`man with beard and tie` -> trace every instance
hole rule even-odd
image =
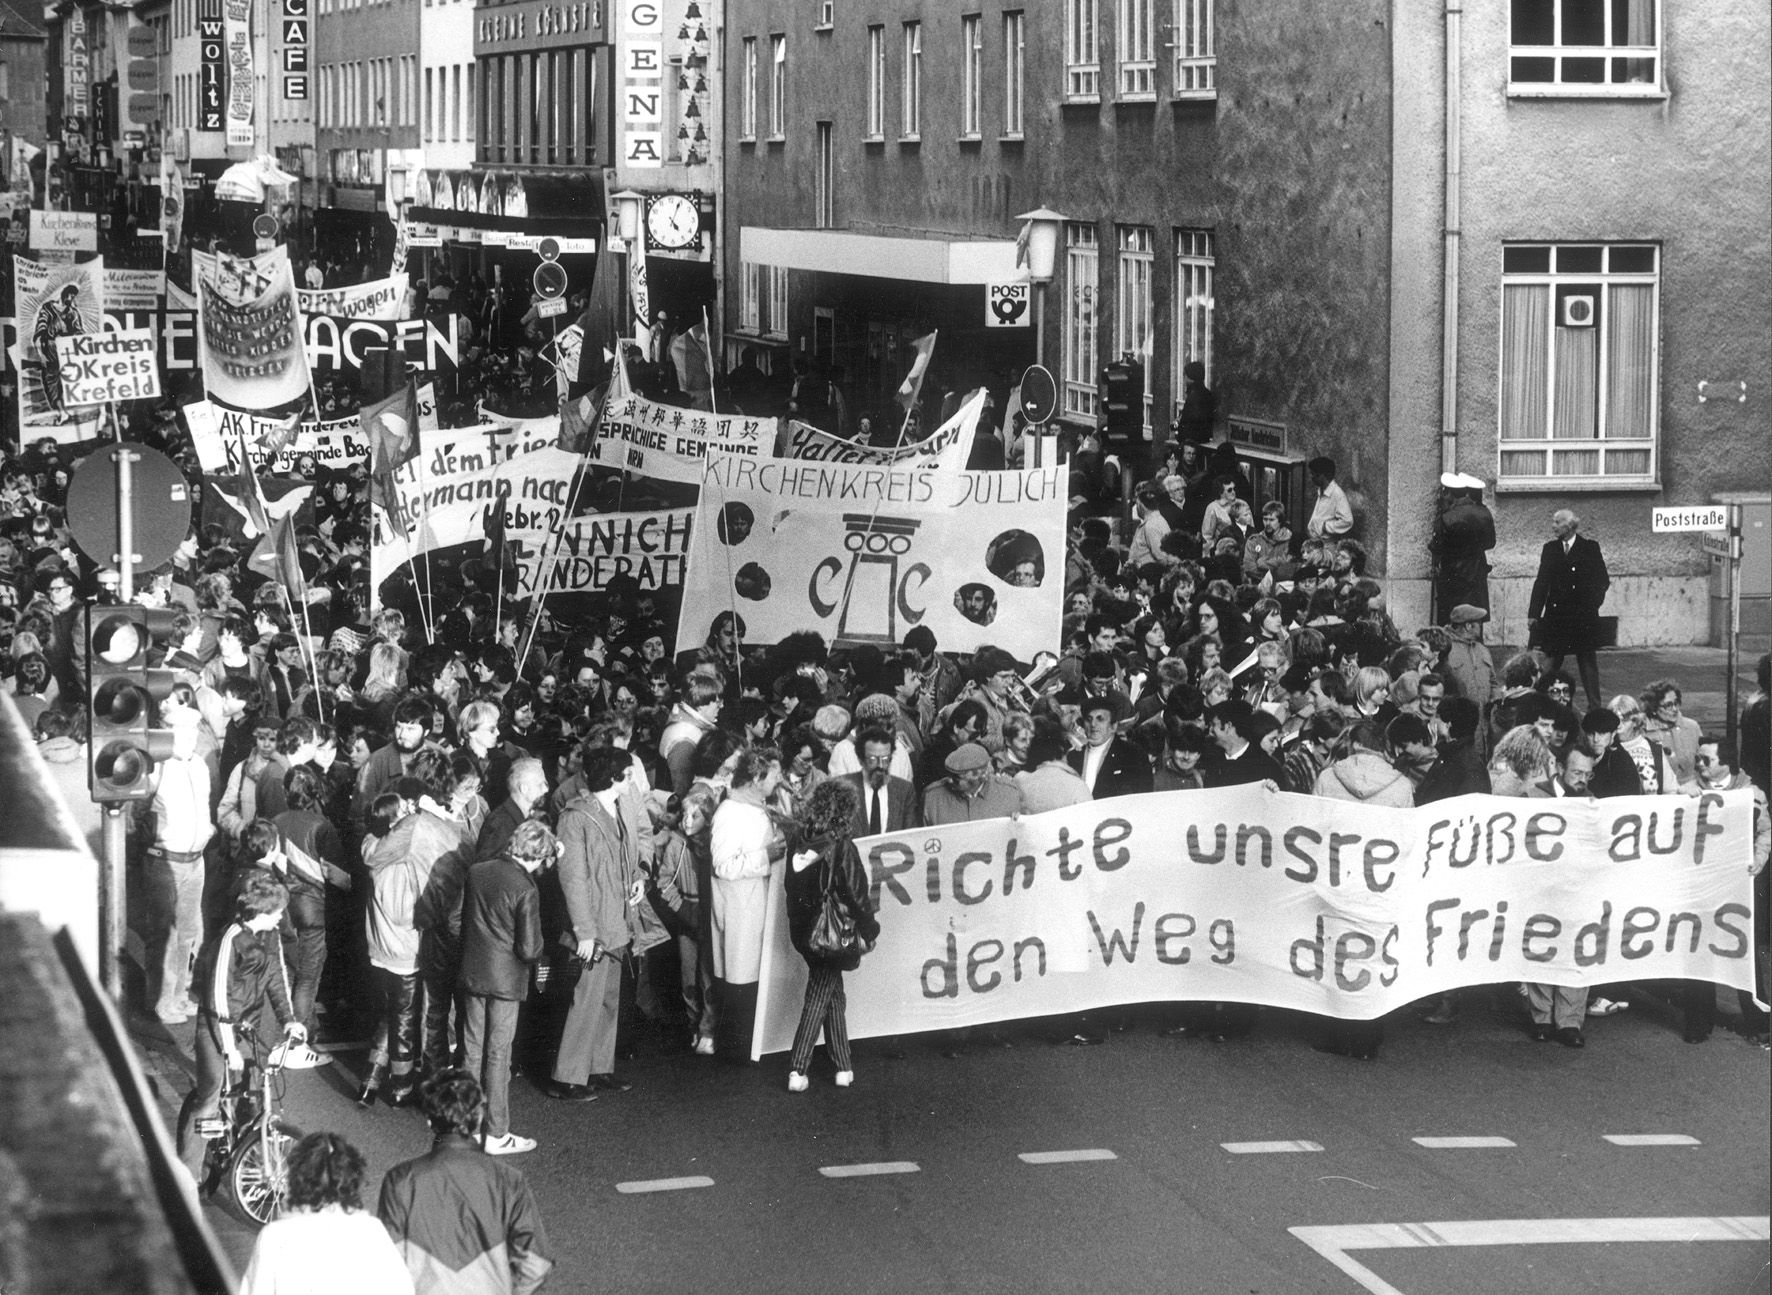
[[[428,739],[432,718],[431,704],[426,698],[409,696],[400,701],[393,712],[393,740],[372,753],[359,772],[352,813],[360,831],[364,828],[366,813],[377,797],[410,772],[413,758],[421,749],[438,749]]]
[[[853,835],[857,837],[911,829],[921,826],[914,786],[907,780],[891,775],[890,770],[895,743],[893,734],[883,726],[869,725],[856,736],[856,744],[862,756],[862,771],[843,776],[859,790],[860,798],[853,826]]]

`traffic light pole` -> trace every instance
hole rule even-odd
[[[100,907],[103,944],[100,969],[103,986],[119,1004],[123,996],[122,969],[126,938],[126,882],[127,826],[121,805],[107,804],[104,812]],[[117,495],[117,559],[120,577],[118,596],[121,603],[130,604],[134,598],[133,452],[122,444],[121,427],[113,404],[111,414],[120,445],[115,460]]]
[[[126,604],[133,601],[134,593],[133,569],[134,565],[133,488],[133,452],[122,445],[119,427],[119,449],[116,456],[118,565],[120,577],[119,588],[119,600]],[[115,406],[112,415],[115,420]]]

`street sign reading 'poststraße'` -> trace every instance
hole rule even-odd
[[[1729,523],[1729,510],[1727,505],[1652,507],[1651,512],[1651,533],[1677,533],[1727,530]]]

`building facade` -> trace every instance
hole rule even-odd
[[[420,30],[423,0],[319,0],[316,10],[314,50],[316,161],[327,206],[362,212],[382,211],[388,187],[403,194],[422,167]]]
[[[45,46],[48,38],[41,6],[30,6],[18,0],[0,0],[0,77],[0,129],[41,148],[47,139]]]

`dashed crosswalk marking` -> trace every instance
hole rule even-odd
[[[1411,1138],[1415,1144],[1428,1149],[1458,1150],[1463,1149],[1496,1149],[1513,1148],[1518,1145],[1508,1138],[1496,1136],[1423,1136]]]
[[[1022,1162],[1032,1165],[1040,1165],[1092,1161],[1112,1161],[1118,1158],[1115,1152],[1105,1149],[1079,1149],[1075,1150],[1019,1153],[1018,1157]]]
[[[826,1166],[819,1169],[821,1175],[831,1178],[842,1178],[915,1173],[920,1171],[920,1166],[916,1162],[902,1161],[846,1165]]]
[[[1223,1149],[1232,1154],[1268,1154],[1306,1152],[1322,1152],[1324,1149],[1321,1143],[1305,1140],[1278,1140],[1270,1141],[1227,1142],[1220,1144]]]
[[[1696,1146],[1701,1144],[1697,1138],[1682,1134],[1610,1134],[1603,1136],[1605,1141],[1617,1146],[1628,1147],[1682,1146]]]
[[[1765,1241],[1772,1238],[1772,1219],[1762,1216],[1722,1217],[1541,1219],[1478,1220],[1289,1228],[1289,1232],[1358,1283],[1371,1295],[1404,1295],[1351,1255],[1350,1251],[1548,1244],[1613,1244],[1631,1242]]]
[[[706,1176],[685,1176],[679,1177],[625,1182],[616,1184],[617,1192],[623,1194],[642,1194],[710,1187],[714,1186],[714,1179]]]

